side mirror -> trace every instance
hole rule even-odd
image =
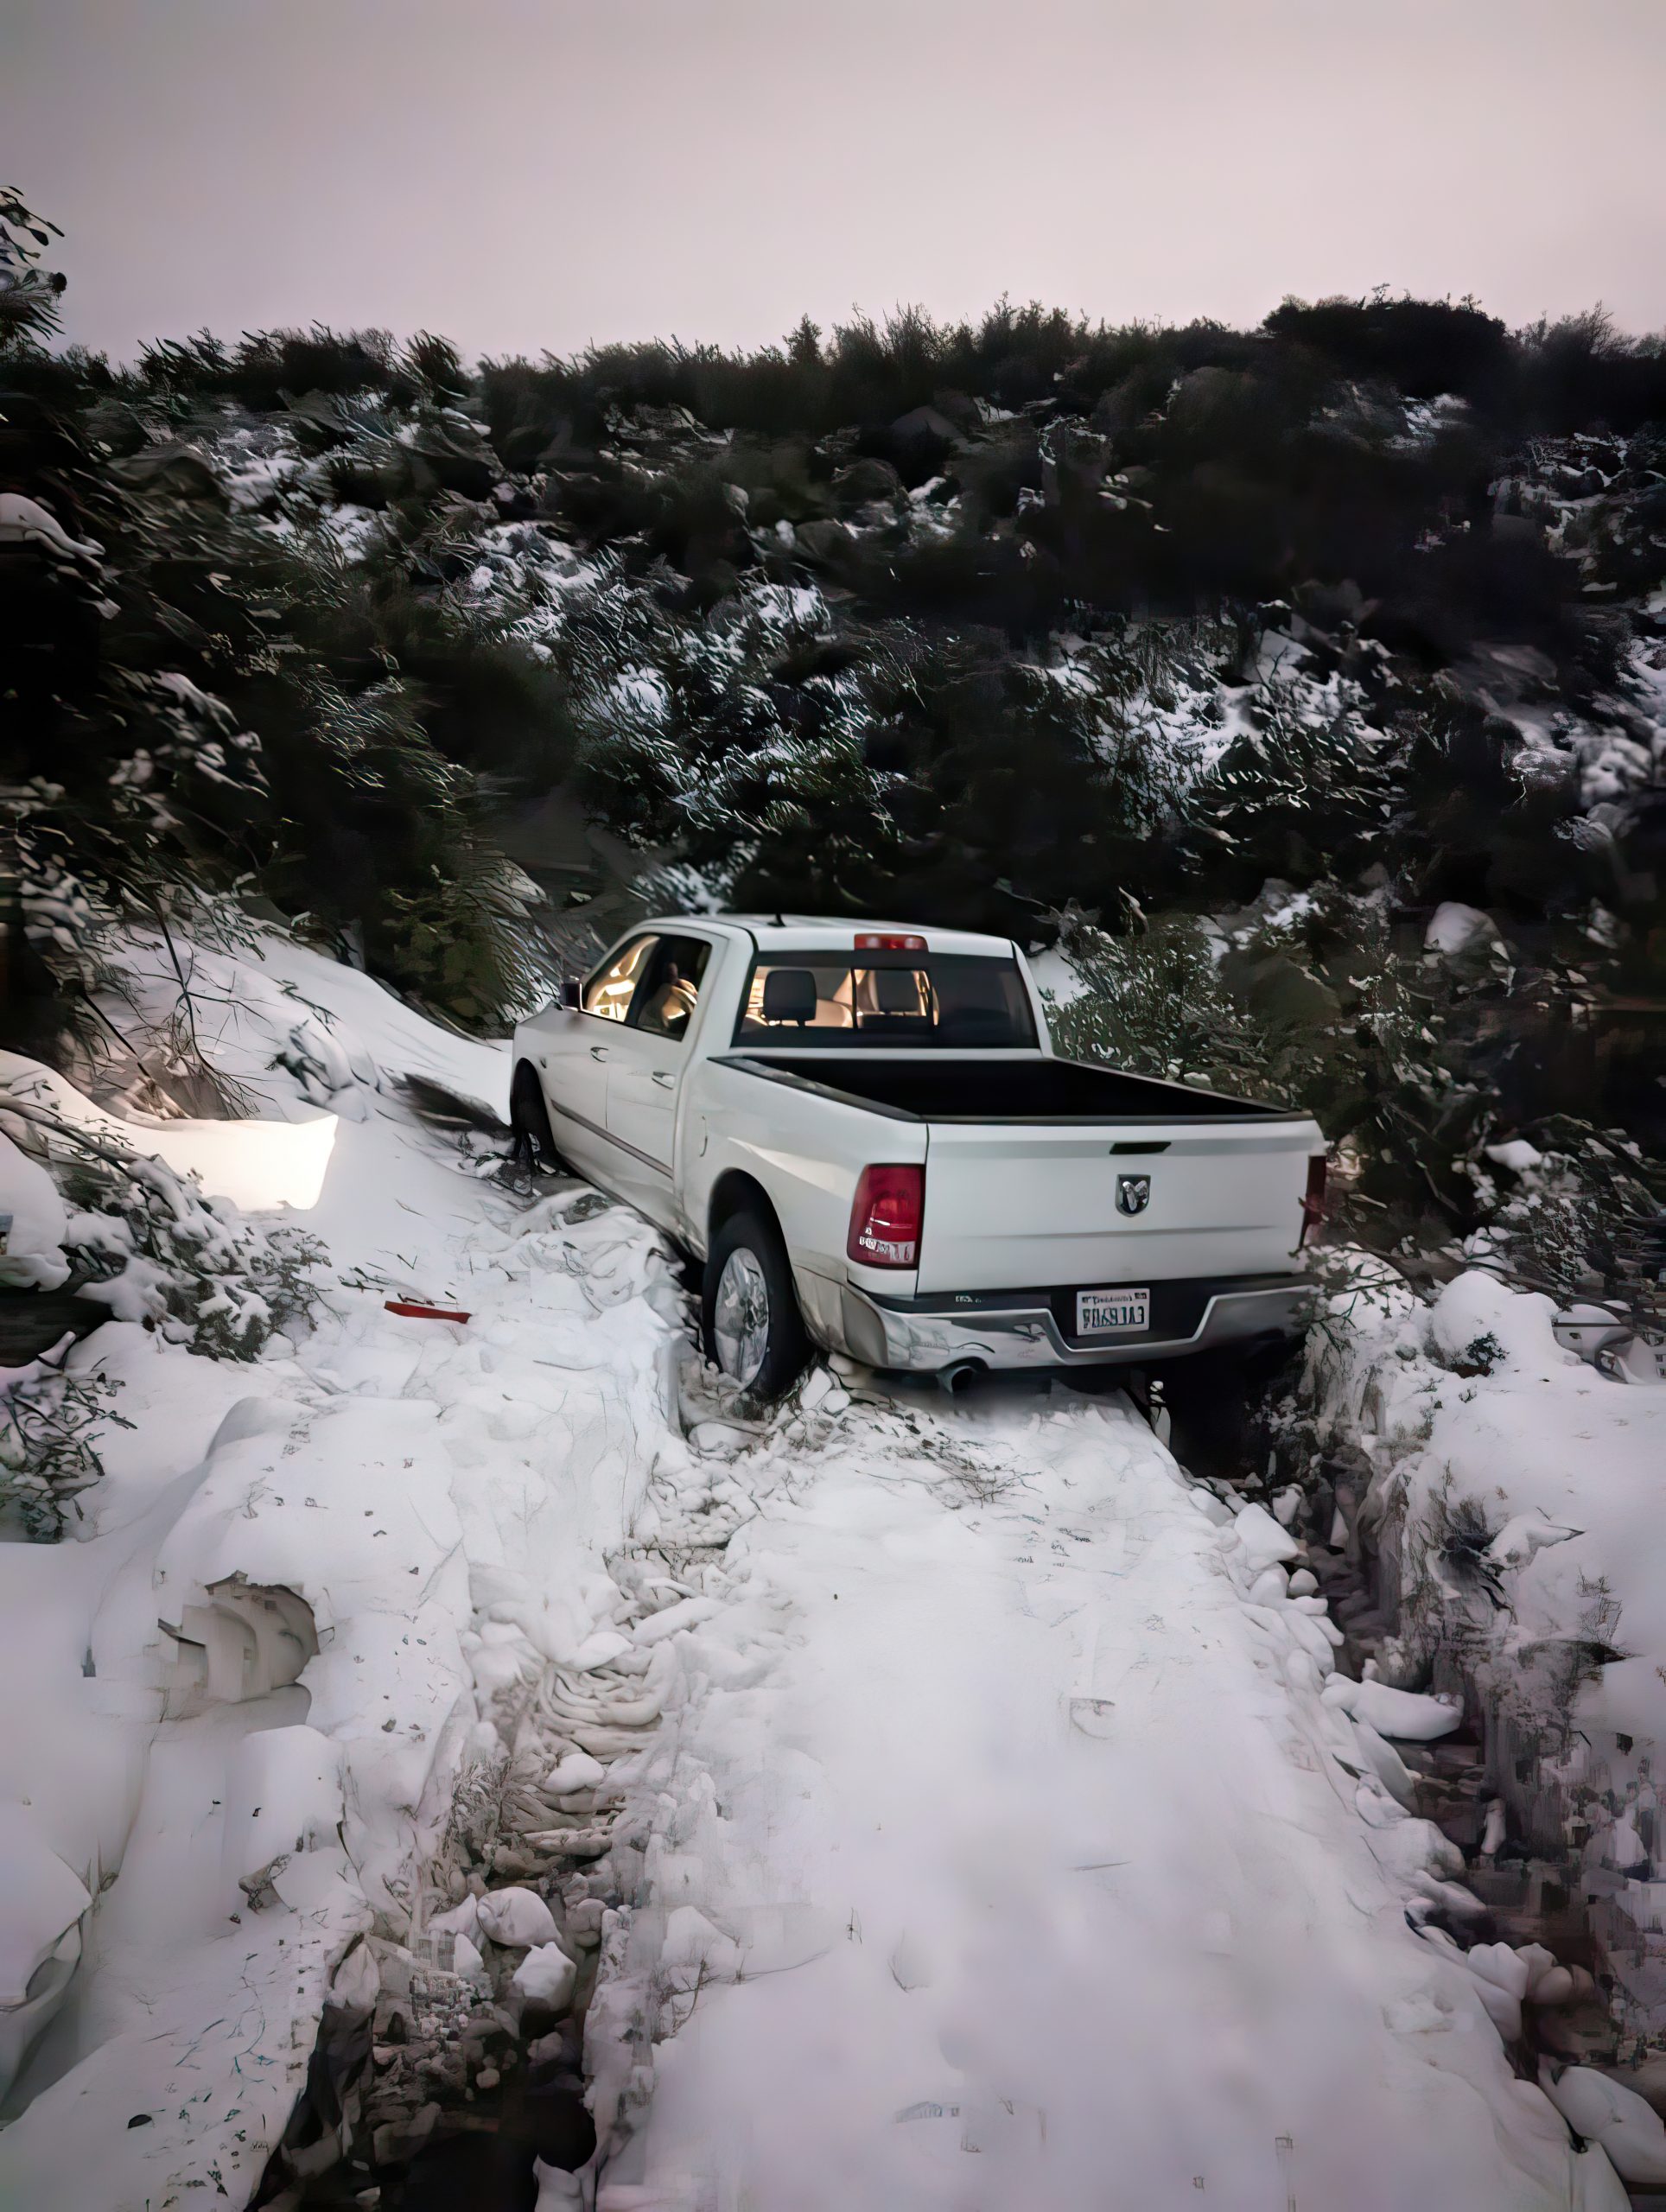
[[[560,989],[559,1002],[563,1008],[573,1010],[582,1010],[582,980],[574,976],[567,976],[563,979]]]

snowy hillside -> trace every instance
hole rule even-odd
[[[1320,1584],[1331,1555],[1289,1532],[1296,1492],[1267,1510],[1193,1485],[1125,1403],[997,1389],[970,1409],[818,1369],[772,1417],[717,1399],[692,1357],[671,1262],[634,1217],[572,1184],[536,1196],[501,1180],[499,1141],[420,1117],[405,1077],[492,1105],[506,1074],[499,1052],[446,1036],[359,976],[266,932],[238,956],[203,950],[207,1063],[258,1096],[254,1121],[122,1127],[30,1063],[7,1062],[0,1124],[61,1170],[67,1145],[35,1113],[236,1190],[255,1235],[302,1224],[327,1246],[312,1316],[269,1334],[253,1362],[203,1357],[179,1319],[111,1319],[75,1346],[68,1372],[118,1385],[99,1479],[73,1500],[65,1541],[0,1546],[10,1700],[6,1956],[16,1995],[0,2194],[43,2212],[175,2206],[207,2180],[234,2201],[429,2202],[474,2201],[539,2157],[546,2204],[595,2201],[607,2212],[739,2202],[958,2204],[970,2155],[996,2202],[1078,2205],[1111,2164],[1146,2202],[1463,2203],[1603,2212],[1626,2201],[1607,2161],[1506,2056],[1527,2004],[1562,2002],[1548,1955],[1436,1939],[1468,1911],[1461,1853],[1413,1809],[1414,1771],[1459,1722],[1456,1706],[1344,1678]],[[14,1150],[7,1191],[33,1200],[33,1264],[87,1233],[42,1202],[39,1169]],[[155,947],[135,942],[126,988],[142,998]],[[464,1321],[403,1317],[388,1300],[466,1312]]]

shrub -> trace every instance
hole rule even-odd
[[[60,1361],[49,1356],[0,1377],[0,1524],[14,1516],[29,1542],[60,1541],[79,1495],[101,1479],[104,1470],[93,1440],[102,1426],[133,1427],[112,1408],[117,1384],[100,1376],[75,1376],[64,1372]]]
[[[1381,379],[1415,398],[1428,400],[1447,393],[1469,397],[1489,397],[1505,382],[1510,371],[1511,348],[1504,322],[1485,314],[1471,300],[1459,303],[1389,297],[1379,293],[1359,302],[1335,296],[1312,305],[1289,297],[1267,318],[1262,328],[1276,339],[1294,342],[1323,354],[1347,374]]]

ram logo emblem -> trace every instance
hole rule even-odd
[[[1126,1216],[1136,1216],[1146,1209],[1150,1198],[1151,1179],[1149,1174],[1120,1173],[1117,1178],[1116,1200],[1117,1211]]]

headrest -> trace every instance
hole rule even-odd
[[[814,1022],[817,1004],[817,993],[815,977],[810,970],[802,969],[776,968],[766,973],[764,982],[762,1014],[766,1022],[807,1024]]]
[[[881,968],[874,972],[876,1007],[884,1014],[919,1016],[921,1011],[920,996],[916,971],[910,969],[892,969]]]

